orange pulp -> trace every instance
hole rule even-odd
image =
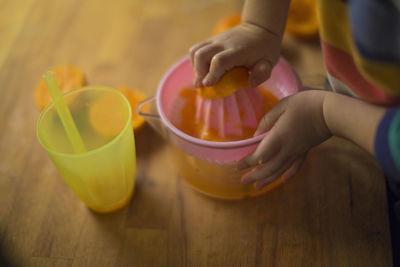
[[[181,98],[185,99],[185,103],[180,113],[181,117],[180,122],[172,121],[173,124],[179,129],[189,135],[197,138],[201,138],[202,123],[196,123],[195,113],[196,99],[197,94],[195,88],[183,88],[180,93]],[[243,134],[239,136],[227,136],[223,138],[218,135],[218,130],[213,128],[210,129],[209,133],[205,139],[211,141],[219,141],[221,142],[242,140],[253,137],[256,128],[246,127],[248,128],[243,128]],[[271,93],[266,90],[261,89],[260,91],[262,92],[264,107],[264,113],[266,113],[279,101],[278,98]],[[260,121],[262,117],[258,117],[258,121]]]

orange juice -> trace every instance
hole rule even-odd
[[[203,161],[185,153],[178,148],[174,146],[173,153],[179,174],[189,184],[199,191],[205,194],[220,198],[237,199],[247,196],[256,196],[272,189],[282,182],[280,178],[268,186],[259,191],[255,190],[252,185],[243,185],[241,182],[241,176],[245,174],[248,170],[238,172],[234,163],[230,164],[222,164]],[[172,123],[179,129],[187,134],[200,139],[202,124],[196,121],[196,99],[197,93],[194,88],[183,88],[178,95],[185,101],[181,107],[179,120],[172,120]],[[253,137],[256,127],[252,128],[244,128],[241,136],[227,136],[224,138],[218,135],[217,129],[211,129],[208,134],[206,140],[224,142],[241,140]],[[278,98],[266,90],[261,89],[265,114],[279,101]],[[256,119],[260,121],[262,116]]]
[[[179,96],[184,99],[185,99],[185,103],[180,113],[181,117],[179,121],[172,121],[173,124],[179,129],[187,134],[197,138],[201,138],[201,133],[202,123],[196,123],[195,113],[196,99],[197,94],[195,88],[183,88],[180,92]],[[227,136],[223,138],[218,135],[218,130],[214,128],[211,128],[209,133],[206,138],[202,138],[209,141],[219,141],[221,142],[242,140],[253,137],[256,128],[244,127],[243,130],[243,134],[239,136]],[[264,113],[266,113],[279,101],[278,98],[268,91],[261,89],[262,94],[264,107]],[[262,116],[256,119],[260,122]]]
[[[240,199],[246,197],[253,197],[264,193],[276,187],[281,183],[281,179],[276,180],[272,183],[261,190],[257,190],[251,185],[243,185],[241,182],[241,177],[249,170],[237,171],[235,164],[223,164],[213,163],[201,160],[187,154],[175,146],[171,148],[175,159],[175,164],[179,174],[190,186],[204,194],[218,198],[229,199]]]

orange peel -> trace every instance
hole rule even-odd
[[[147,98],[147,95],[142,92],[139,90],[127,87],[128,86],[122,86],[117,88],[128,100],[131,106],[132,112],[132,126],[134,130],[134,131],[138,131],[143,127],[145,123],[145,119],[137,114],[135,110],[135,105],[136,107],[137,103]]]
[[[197,94],[205,98],[209,98],[212,99],[225,97],[235,93],[238,89],[245,88],[249,86],[248,79],[249,81],[249,76],[248,69],[243,67],[235,67],[228,71],[227,71],[215,85],[197,88]]]
[[[64,93],[73,89],[82,87],[85,83],[84,74],[82,70],[78,67],[73,65],[67,64],[63,64],[65,65],[60,65],[53,68],[52,69],[60,89]],[[37,84],[34,91],[34,100],[37,106],[40,110],[44,109],[52,100],[44,81],[42,77]]]

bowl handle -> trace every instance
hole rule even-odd
[[[166,129],[163,124],[157,109],[156,102],[157,98],[154,96],[152,96],[138,103],[135,108],[136,113],[140,116],[144,117],[145,120],[149,123],[151,127],[159,133],[162,137],[167,138],[168,134],[167,130]]]
[[[156,97],[154,96],[150,97],[145,99],[146,100],[141,101],[136,105],[135,110],[137,114],[143,117],[147,120],[148,119],[160,119],[156,106]]]

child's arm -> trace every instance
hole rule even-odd
[[[190,49],[191,63],[195,70],[195,86],[210,85],[215,84],[225,72],[235,66],[246,66],[250,71],[250,75],[249,79],[250,85],[254,87],[268,79],[273,66],[275,65],[279,58],[280,50],[280,46],[282,38],[290,0],[246,0],[242,12],[242,23],[235,27],[215,36],[210,39],[197,44]]]
[[[243,183],[248,184],[255,182],[255,187],[260,188],[270,183],[281,176],[292,175],[300,165],[309,149],[321,143],[333,135],[343,137],[357,144],[372,154],[374,153],[374,144],[378,144],[382,140],[375,139],[377,131],[382,128],[381,120],[387,112],[385,108],[372,105],[350,97],[320,90],[310,90],[283,99],[265,116],[258,127],[257,134],[269,131],[256,150],[238,163],[238,168],[243,169],[254,166],[259,165],[260,161],[264,164],[242,177]],[[383,156],[377,157],[378,161],[383,157],[392,157],[393,152],[400,155],[400,115],[398,111],[398,129],[393,138],[398,140],[398,145],[389,148],[392,152],[388,152]],[[399,176],[400,168],[400,162],[397,162],[397,173],[391,175],[395,177]],[[382,134],[377,136],[381,139],[387,138],[389,134]],[[382,167],[387,171],[386,167],[381,163]]]
[[[326,124],[332,134],[333,135],[345,138],[357,144],[372,154],[374,153],[374,139],[376,135],[376,131],[380,121],[386,110],[385,108],[373,105],[356,99],[333,93],[329,93],[325,98],[323,106],[323,112]]]
[[[276,1],[278,0],[245,0],[242,12],[242,22],[245,23],[256,25],[265,29],[273,34],[277,35],[281,37],[283,36],[290,0]]]

